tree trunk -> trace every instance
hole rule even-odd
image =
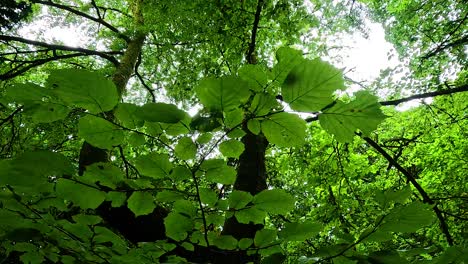
[[[244,191],[254,195],[266,189],[267,188],[266,179],[265,152],[268,145],[268,142],[263,135],[256,135],[252,133],[246,128],[243,129],[247,134],[242,138],[245,148],[239,159],[239,164],[237,170],[237,178],[234,186],[234,190]],[[250,223],[251,224],[245,224],[239,223],[235,217],[231,217],[225,221],[222,233],[224,235],[231,235],[239,240],[242,238],[254,238],[257,231],[263,228],[263,225]],[[218,257],[216,263],[230,264],[245,263],[250,262],[259,263],[261,257],[257,254],[248,256],[246,250],[224,255]]]

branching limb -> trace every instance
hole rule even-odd
[[[388,162],[404,175],[407,179],[417,190],[422,197],[422,201],[428,204],[433,205],[433,209],[436,215],[439,220],[442,231],[444,234],[449,245],[452,246],[453,244],[453,239],[449,231],[448,226],[444,217],[442,213],[435,202],[431,199],[427,193],[410,173],[391,157],[383,148],[378,145],[375,141],[368,137],[362,137],[365,141],[384,157]],[[358,135],[362,136],[359,132]]]
[[[32,3],[40,4],[49,6],[64,10],[65,10],[72,13],[100,24],[106,27],[117,34],[119,38],[124,39],[127,43],[130,42],[130,38],[127,36],[121,33],[118,29],[107,22],[101,18],[96,18],[88,14],[78,10],[70,6],[61,4],[55,3],[49,0],[50,1],[35,0],[31,0]]]
[[[251,40],[249,44],[249,48],[246,57],[248,63],[251,64],[255,64],[254,58],[253,56],[255,51],[256,43],[256,39],[259,22],[263,4],[263,0],[259,0],[257,4],[257,5],[253,26],[251,36]]]
[[[142,60],[141,53],[140,54],[137,61],[135,65],[135,69],[134,70],[135,74],[140,81],[141,83],[144,87],[149,93],[152,99],[152,102],[156,102],[156,98],[154,93],[154,89],[153,89],[148,85],[146,83],[143,77],[139,72],[138,70]]]
[[[122,53],[118,51],[98,51],[81,48],[75,47],[71,47],[63,45],[51,44],[43,42],[32,40],[27,39],[19,37],[3,35],[0,35],[0,40],[8,42],[10,41],[14,41],[35,46],[44,47],[54,51],[54,50],[71,51],[83,53],[87,55],[93,55],[98,56],[107,60],[114,64],[116,66],[120,65],[119,64],[118,60],[111,55],[120,54]]]
[[[380,102],[380,104],[385,106],[392,105],[396,105],[409,101],[416,99],[421,99],[425,98],[451,94],[468,91],[468,84],[465,84],[454,88],[443,90],[438,91],[419,94],[413,95],[408,97],[395,100],[385,101]]]

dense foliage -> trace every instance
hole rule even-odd
[[[467,7],[459,1],[318,1],[218,0],[214,1],[92,0],[31,0],[2,12],[15,18],[0,36],[0,263],[408,263],[468,263],[468,184],[465,177],[468,170],[468,78],[466,66]],[[399,68],[385,70],[375,82],[350,95],[346,91],[354,82],[325,56],[334,48],[326,46],[328,36],[342,32],[366,31],[367,18],[384,23],[387,36],[410,67],[403,76]],[[24,18],[33,26],[43,23],[85,31],[87,38],[79,48],[45,37],[43,29],[25,35]],[[394,107],[407,101],[432,97],[407,111],[397,111]]]

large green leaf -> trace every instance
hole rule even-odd
[[[378,98],[366,91],[361,91],[356,93],[355,99],[347,104],[340,101],[319,115],[319,120],[322,127],[328,132],[336,136],[336,140],[343,142],[351,142],[355,134],[356,130],[360,130],[365,136],[368,135],[377,128],[377,127],[386,117],[380,109],[380,105],[377,101]]]
[[[276,99],[275,97],[270,94],[263,93],[259,93],[255,95],[249,108],[249,111],[257,116],[261,116],[265,115],[269,113],[274,109],[278,109],[279,108],[279,104]]]
[[[102,118],[97,117],[89,115],[81,118],[78,125],[79,131],[79,136],[83,138],[92,145],[104,149],[110,149],[114,146],[120,145],[124,139],[124,132],[121,128]]]
[[[71,109],[61,104],[57,103],[52,103],[43,102],[39,103],[31,104],[26,104],[23,109],[24,114],[29,115],[34,123],[47,123],[54,122],[60,120],[65,119],[69,113]]]
[[[230,195],[228,200],[229,202],[229,207],[235,209],[241,209],[245,207],[249,203],[252,201],[253,197],[250,193],[243,191],[234,190]]]
[[[214,232],[210,232],[208,238],[209,238],[210,244],[214,245],[221,249],[229,250],[233,250],[237,248],[238,241],[232,236],[230,235],[218,235]]]
[[[175,123],[179,122],[185,118],[187,114],[183,111],[179,109],[175,105],[171,104],[159,103],[147,103],[139,108],[139,109],[135,111],[135,115],[139,118],[146,121],[150,122]]]
[[[277,235],[277,231],[275,230],[266,229],[262,229],[257,231],[254,238],[254,242],[255,246],[260,247],[258,248],[264,247],[269,245],[276,240]]]
[[[279,189],[274,189],[270,190],[265,190],[261,192],[254,196],[253,203],[255,207],[263,210],[269,213],[274,214],[285,214],[292,210],[295,202],[293,197],[289,194],[283,190]]]
[[[208,180],[216,183],[227,184],[234,184],[236,177],[236,172],[234,168],[230,166],[228,166],[224,160],[216,159],[211,159],[203,162],[201,169],[205,171],[205,175]]]
[[[73,175],[74,169],[70,162],[62,155],[58,153],[46,151],[37,151],[33,152],[27,152],[12,160],[0,160],[0,185],[8,184],[14,186],[19,186],[33,188],[40,184],[47,183],[50,178],[60,177],[66,175]]]
[[[313,60],[305,60],[301,63],[295,66],[289,73],[282,86],[282,93],[284,101],[288,103],[293,110],[307,112],[316,112],[333,102],[332,93],[338,89],[345,89],[343,77],[341,71],[337,69],[328,63],[317,59]]]
[[[171,212],[164,220],[165,229],[166,233],[167,236],[177,241],[181,241],[187,237],[187,232],[192,230],[193,226],[193,223],[191,219],[187,217],[175,212]]]
[[[422,202],[416,201],[404,206],[395,207],[385,219],[383,224],[381,225],[380,230],[384,231],[401,232],[413,232],[417,231],[421,228],[430,224],[434,221],[435,217],[434,213],[431,209],[429,205],[423,204]]]
[[[23,113],[31,117],[33,122],[38,123],[48,123],[63,119],[67,116],[71,109],[51,97],[51,91],[35,84],[29,83],[23,84],[15,84],[6,88],[5,94],[5,98],[14,102],[23,104]]]
[[[92,187],[86,184],[82,184],[75,181],[70,180],[66,179],[58,179],[56,187],[56,191],[58,196],[77,205],[83,209],[96,209],[106,198],[106,193],[100,190],[96,187]]]
[[[270,143],[277,145],[279,147],[290,147],[302,145],[305,141],[306,131],[306,122],[298,116],[294,114],[286,113],[279,113],[266,117],[261,123],[261,128],[263,133]]]
[[[171,170],[173,167],[172,163],[169,160],[169,156],[166,154],[151,153],[153,154],[143,155],[136,159],[135,165],[138,170],[142,175],[158,179],[159,178],[169,177]]]
[[[247,82],[238,77],[232,76],[227,76],[220,78],[209,78],[203,79],[195,89],[195,91],[202,104],[211,111],[217,111],[215,110],[226,112],[235,108],[246,102],[250,95],[249,87]]]
[[[235,216],[239,223],[242,223],[247,224],[251,222],[255,224],[263,224],[264,221],[266,216],[267,216],[267,212],[266,212],[255,207],[248,207],[250,208],[245,208],[241,210],[235,212]]]
[[[197,147],[190,137],[181,137],[183,138],[179,139],[178,143],[175,147],[175,153],[180,159],[187,160],[194,159],[197,153]]]
[[[310,221],[302,223],[285,223],[285,227],[279,232],[279,237],[287,241],[304,241],[307,239],[311,238],[316,235],[320,232],[322,228],[322,224],[315,222]]]
[[[133,129],[139,127],[140,127],[144,124],[144,120],[143,120],[139,118],[137,113],[140,111],[140,107],[134,104],[126,103],[119,103],[115,111],[114,110],[114,115],[120,122],[120,124],[127,128]]]
[[[41,102],[45,101],[43,99],[50,97],[51,91],[33,83],[16,83],[7,87],[6,87],[4,95],[6,99],[19,103],[24,104]]]
[[[266,69],[262,66],[257,64],[255,65],[251,64],[247,64],[243,66],[238,70],[238,72],[239,76],[243,79],[247,81],[249,83],[250,87],[253,91],[259,92],[263,91],[263,90],[268,82],[268,76],[266,73]]]
[[[232,139],[225,141],[220,144],[219,147],[220,152],[226,157],[230,157],[237,158],[241,155],[245,148],[243,143],[238,140]]]
[[[304,61],[301,51],[292,48],[286,47],[282,47],[277,50],[276,54],[277,64],[273,67],[272,74],[272,79],[279,84],[282,84],[291,70],[297,65]]]
[[[155,202],[154,204],[154,199],[152,194],[148,192],[138,191],[137,191],[132,193],[132,194],[127,201],[127,207],[136,215],[134,216],[146,215],[152,213],[156,206]]]
[[[78,69],[60,69],[58,70],[52,70],[47,80],[47,86],[53,90],[60,100],[72,105],[86,109],[92,113],[98,113],[112,110],[117,105],[119,98],[117,89],[113,83],[99,73]]]

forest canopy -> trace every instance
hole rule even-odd
[[[0,3],[0,263],[316,263],[333,264],[468,263],[468,46],[468,4],[455,0],[342,0],[215,0],[211,1],[155,0],[5,0]],[[369,37],[369,22],[382,24],[386,40],[394,46],[399,65],[381,70],[377,79],[353,80],[351,68],[337,67],[347,47],[331,40],[349,33]],[[54,27],[74,30],[78,45],[69,45],[45,32]],[[403,111],[398,107],[409,101],[416,105]]]

